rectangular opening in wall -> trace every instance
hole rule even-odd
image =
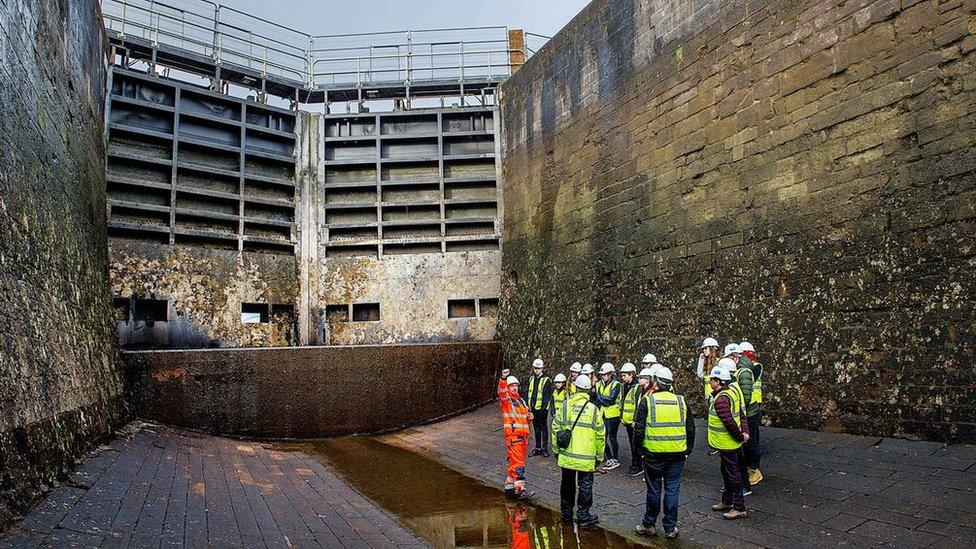
[[[492,318],[498,316],[499,298],[483,298],[479,300],[479,316]]]
[[[241,303],[241,322],[244,324],[248,324],[267,323],[269,319],[269,306],[265,303]]]
[[[116,220],[110,220],[108,226],[108,236],[113,239],[118,240],[126,240],[146,242],[156,242],[164,244],[169,244],[169,231],[168,227],[155,227],[143,225],[139,226],[130,223],[116,224]]]
[[[134,303],[133,320],[147,322],[164,322],[168,320],[168,302],[165,300],[135,298]]]
[[[130,310],[131,300],[128,298],[115,297],[113,300],[113,306],[114,318],[116,321],[127,322],[130,320]]]
[[[360,304],[353,304],[353,322],[376,321],[380,321],[380,305],[377,303],[362,303]]]
[[[336,167],[330,166],[325,173],[325,177],[326,187],[330,184],[367,183],[375,186],[376,178],[376,170],[375,166],[362,166]]]
[[[416,164],[402,163],[391,164],[387,163],[382,169],[381,179],[384,181],[414,181],[439,182],[440,173],[438,164],[435,160],[431,162],[421,162]]]
[[[411,183],[406,185],[384,184],[382,188],[382,201],[386,203],[407,202],[439,202],[441,194],[439,183],[433,182],[431,183]]]
[[[271,313],[271,321],[278,323],[291,323],[294,319],[295,315],[294,306],[290,304],[272,304],[270,309]]]
[[[475,299],[457,299],[455,300],[448,300],[448,318],[471,318],[476,316]]]
[[[230,151],[218,151],[219,143],[212,147],[180,142],[178,150],[178,162],[180,166],[190,169],[206,170],[203,172],[208,174],[210,169],[222,170],[229,172],[238,173],[240,169],[240,158],[239,153]]]
[[[222,234],[214,232],[208,232],[203,234],[192,232],[185,232],[189,229],[178,229],[174,236],[176,244],[200,247],[214,249],[237,250],[238,246],[238,241],[236,235]]]
[[[375,187],[356,188],[352,189],[345,188],[333,189],[326,189],[325,198],[326,204],[355,204],[375,206],[377,193]]]
[[[325,311],[325,315],[327,323],[345,322],[349,322],[349,306],[345,304],[334,304],[332,305],[327,305]]]
[[[145,163],[126,158],[110,158],[107,167],[107,178],[113,181],[139,182],[152,184],[169,185],[171,177],[171,167],[149,163]]]

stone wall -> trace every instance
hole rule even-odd
[[[3,529],[14,516],[23,513],[44,487],[64,478],[74,465],[74,461],[121,418],[122,377],[114,361],[106,250],[103,120],[106,49],[98,3],[92,0],[42,1],[8,0],[0,4],[0,520]]]
[[[766,408],[773,424],[838,431],[965,441],[976,440],[974,349],[976,177],[976,82],[973,78],[976,23],[973,2],[928,0],[826,0],[730,1],[596,0],[501,87],[505,224],[500,334],[506,360],[519,367],[537,353],[564,366],[574,359],[630,361],[651,350],[670,367],[702,413],[701,391],[693,373],[696,347],[702,337],[754,341],[766,366]]]
[[[175,426],[228,435],[279,438],[309,438],[385,431],[425,422],[461,412],[494,399],[496,377],[499,367],[499,344],[494,342],[414,345],[311,347],[271,349],[220,349],[185,351],[123,351],[127,374],[127,391],[136,416]]]

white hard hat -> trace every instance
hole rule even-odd
[[[552,380],[556,383],[566,382],[567,379],[565,375],[561,373],[558,373]]]
[[[519,384],[519,380],[514,376],[508,376],[506,380],[507,385],[517,385]]]
[[[544,367],[544,363],[542,359],[541,358],[537,358],[533,361],[532,366],[534,368],[542,368]]]
[[[718,342],[714,338],[708,337],[703,340],[701,346],[700,344],[700,348],[711,347],[717,347],[719,346]]]
[[[649,364],[657,362],[657,358],[652,354],[649,353],[645,355],[644,356],[642,360],[642,364]]]
[[[634,373],[636,372],[636,368],[634,364],[628,362],[624,364],[621,368],[621,373]]]
[[[582,366],[581,373],[586,375],[591,374],[594,372],[594,368],[591,364],[587,363]]]
[[[721,381],[731,381],[731,375],[730,371],[726,368],[725,368],[720,365],[716,365],[712,370],[709,377],[713,379],[718,379]]]
[[[724,356],[727,357],[733,354],[739,354],[743,351],[737,343],[730,343],[725,346],[724,351]]]
[[[572,372],[576,372],[577,373],[581,372],[582,366],[580,362],[575,362],[570,366],[569,370]]]
[[[602,365],[600,369],[599,374],[602,375],[609,373],[613,373],[615,372],[615,368],[613,364],[608,362]]]
[[[728,369],[730,373],[735,371],[737,368],[735,361],[730,358],[723,358],[718,361],[716,368],[717,367]]]
[[[669,382],[673,382],[673,374],[669,368],[661,366],[656,370],[655,377],[658,379],[663,380]]]
[[[581,389],[587,390],[591,389],[592,385],[589,377],[580,375],[582,376],[578,376],[574,382],[575,386]]]
[[[747,341],[743,341],[739,344],[741,351],[746,352],[744,351],[754,352],[755,350],[754,345]]]
[[[644,368],[639,372],[638,377],[645,377],[649,378],[653,377],[654,371],[652,368]]]

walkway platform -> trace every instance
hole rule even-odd
[[[338,547],[428,547],[393,517],[361,496],[316,459],[300,452],[275,451],[261,444],[203,435],[162,427],[132,424],[128,436],[118,438],[90,457],[67,483],[54,490],[6,535],[0,535],[0,547]]]
[[[706,429],[700,428],[696,449],[686,465],[681,493],[680,539],[708,546],[823,547],[852,546],[947,547],[976,547],[976,447],[773,428],[763,429],[765,452],[762,469],[766,479],[745,499],[751,516],[731,523],[709,509],[717,501],[721,484],[717,456],[709,456],[703,439]],[[476,411],[447,421],[382,437],[383,441],[422,452],[452,468],[490,484],[500,486],[504,476],[504,454],[497,405],[488,405]],[[645,491],[642,477],[627,477],[625,465],[595,479],[594,507],[604,527],[622,533],[629,533],[643,514]],[[552,458],[534,457],[527,464],[528,483],[539,492],[538,504],[558,510],[558,470]],[[621,463],[629,463],[630,454],[624,443],[625,433],[621,427]]]

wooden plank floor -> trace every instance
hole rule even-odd
[[[127,434],[106,445],[87,460],[68,482],[52,491],[13,529],[0,537],[0,547],[329,547],[420,547],[427,546],[394,517],[361,496],[319,460],[303,453],[277,451],[263,444],[197,434],[164,427],[140,424],[128,427]]]

